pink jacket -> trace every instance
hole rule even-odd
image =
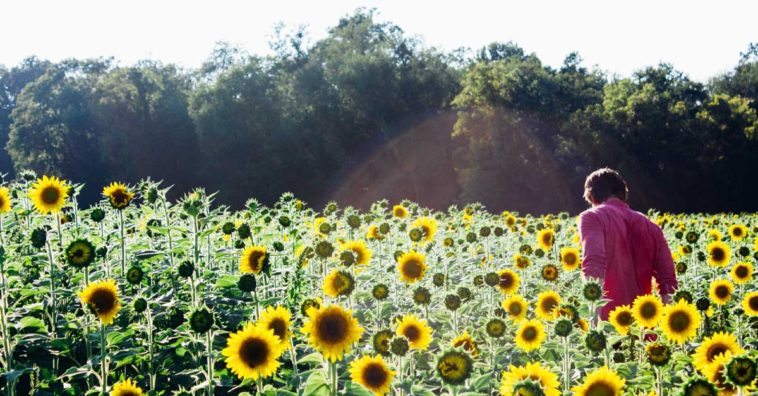
[[[582,266],[585,276],[604,279],[605,299],[610,301],[600,310],[600,318],[607,320],[609,312],[619,305],[631,304],[637,296],[651,293],[652,277],[656,279],[661,295],[672,294],[678,287],[672,256],[661,229],[641,213],[631,210],[625,202],[616,198],[612,198],[581,213],[579,219],[579,228],[583,249],[583,259]]]

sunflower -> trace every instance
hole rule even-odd
[[[738,389],[733,384],[729,382],[726,373],[726,366],[733,356],[731,352],[728,351],[715,357],[713,362],[704,374],[709,381],[717,387],[720,396],[730,396],[738,394]]]
[[[591,396],[596,395],[619,396],[623,394],[622,390],[626,381],[607,366],[604,366],[595,370],[586,376],[582,384],[573,388],[572,391],[575,396]]]
[[[95,257],[95,248],[92,243],[85,239],[76,239],[67,246],[64,253],[67,262],[75,268],[83,268],[89,266],[93,261]]]
[[[11,209],[11,200],[9,190],[7,187],[0,187],[0,213],[6,213],[10,211]]]
[[[506,295],[511,294],[517,291],[520,283],[520,279],[519,275],[515,272],[509,269],[503,269],[497,272],[499,279],[497,286],[501,293]]]
[[[736,386],[741,387],[747,390],[755,390],[756,386],[756,372],[758,368],[756,361],[747,356],[737,356],[731,358],[726,365],[726,376],[730,383]]]
[[[731,269],[730,275],[733,281],[738,284],[745,284],[753,280],[753,273],[754,269],[752,264],[749,262],[739,262]]]
[[[372,252],[368,249],[363,241],[347,241],[340,246],[343,252],[350,252],[355,256],[355,265],[367,265],[372,257]]]
[[[520,254],[515,254],[514,257],[514,263],[515,267],[521,270],[523,270],[529,267],[530,263],[530,262],[529,258]]]
[[[613,309],[609,314],[609,321],[614,327],[619,334],[623,335],[627,335],[631,326],[634,322],[634,315],[632,310],[629,305],[620,305]]]
[[[341,296],[350,295],[354,289],[355,285],[355,281],[353,277],[349,272],[335,269],[328,275],[324,278],[323,289],[324,293],[329,296],[335,298]]]
[[[386,329],[376,332],[372,338],[372,344],[375,351],[379,354],[383,356],[390,356],[390,343],[392,340],[394,333],[390,330]]]
[[[240,258],[239,264],[241,273],[249,273],[258,274],[265,269],[268,259],[267,248],[264,246],[248,246],[243,252]]]
[[[726,244],[718,240],[708,243],[706,248],[708,257],[708,262],[710,266],[717,267],[723,267],[727,266],[730,260],[731,256],[731,252],[730,247]]]
[[[560,252],[562,267],[567,271],[572,271],[577,269],[581,263],[579,256],[579,250],[575,248],[569,248],[562,248]]]
[[[403,254],[396,260],[398,261],[397,268],[400,274],[401,280],[409,284],[414,283],[422,278],[423,278],[425,271],[427,267],[425,261],[426,257],[422,254],[415,251],[410,251]]]
[[[708,240],[715,241],[721,241],[723,237],[722,233],[719,230],[715,229],[711,229],[707,231],[707,236]]]
[[[537,239],[538,243],[543,250],[548,251],[552,248],[554,241],[554,232],[551,228],[546,228],[539,231],[537,235]]]
[[[718,279],[711,282],[709,290],[709,296],[713,302],[719,305],[723,305],[727,303],[731,300],[732,295],[734,291],[734,287],[732,283],[728,280],[724,279]]]
[[[44,175],[41,179],[37,179],[28,193],[29,197],[32,201],[37,211],[43,214],[58,213],[65,206],[68,195],[68,187],[64,181],[54,176],[50,177]]]
[[[513,230],[516,224],[517,220],[515,216],[510,213],[506,211],[504,211],[502,215],[503,215],[503,219],[505,224],[509,229]]]
[[[507,314],[509,319],[514,320],[512,321],[520,322],[525,319],[528,309],[528,305],[526,300],[522,296],[515,294],[509,297],[502,302],[502,307]]]
[[[516,366],[510,365],[509,370],[503,372],[499,390],[502,396],[510,396],[515,394],[514,389],[516,384],[525,380],[530,380],[534,382],[539,386],[542,393],[546,396],[560,396],[559,383],[558,376],[547,367],[543,367],[539,362],[526,363],[526,366]]]
[[[717,396],[717,391],[715,387],[707,380],[703,378],[694,378],[685,384],[680,395],[685,396]]]
[[[312,226],[314,231],[316,235],[323,236],[327,234],[331,231],[331,227],[327,221],[326,217],[318,217],[314,219]]]
[[[545,291],[538,294],[536,308],[535,312],[538,317],[544,320],[551,321],[556,318],[556,309],[561,303],[562,299],[555,291]]]
[[[408,215],[408,211],[404,206],[400,205],[394,205],[392,209],[393,216],[399,218],[403,219],[407,217]]]
[[[470,376],[473,370],[473,361],[467,353],[455,350],[451,350],[443,354],[439,359],[437,363],[437,372],[445,383],[453,385],[458,385],[464,383]]]
[[[351,362],[349,370],[352,382],[359,384],[376,395],[381,396],[389,393],[395,372],[389,369],[387,365],[381,356],[372,357],[365,355],[360,358]]]
[[[543,279],[549,282],[554,282],[558,277],[559,272],[558,271],[558,267],[555,265],[551,264],[547,264],[542,267],[541,271],[541,275]]]
[[[376,225],[370,225],[368,228],[366,235],[366,238],[369,239],[382,240],[384,237],[380,231],[378,226]]]
[[[474,339],[469,335],[467,331],[464,331],[463,333],[452,340],[451,345],[456,348],[462,347],[463,350],[471,354],[471,356],[475,358],[478,356],[479,350],[477,345]]]
[[[290,341],[291,333],[290,328],[292,324],[291,319],[291,313],[285,308],[281,306],[271,307],[273,306],[268,306],[262,313],[256,324],[266,330],[273,330],[274,335],[278,337],[280,341],[286,344]]]
[[[144,395],[142,390],[137,384],[130,379],[127,379],[114,384],[110,392],[110,396],[140,396]]]
[[[661,317],[662,313],[663,304],[657,297],[647,294],[649,295],[638,296],[633,303],[632,308],[634,319],[638,326],[642,327],[653,328],[657,325]]]
[[[742,306],[745,313],[749,316],[758,316],[758,291],[754,291],[746,294],[742,301]]]
[[[742,224],[735,224],[731,226],[730,226],[728,230],[728,234],[729,234],[732,240],[739,241],[743,240],[747,235],[747,227],[746,227]]]
[[[413,222],[410,227],[413,228],[420,229],[423,235],[422,238],[422,242],[428,242],[433,240],[435,236],[437,228],[437,222],[435,219],[428,217],[420,217]]]
[[[679,344],[683,344],[688,340],[696,336],[702,319],[700,314],[697,310],[694,305],[689,303],[684,300],[680,300],[674,304],[667,305],[663,310],[660,326],[666,338]]]
[[[724,332],[719,332],[710,337],[705,337],[702,342],[695,350],[692,356],[693,361],[693,365],[700,373],[707,374],[711,369],[716,357],[728,352],[734,355],[738,355],[744,352],[738,343],[737,339],[733,334]]]
[[[115,280],[107,279],[91,283],[82,291],[78,294],[82,303],[90,307],[104,325],[111,324],[114,318],[121,308],[119,300],[118,291]]]
[[[517,346],[526,352],[539,348],[546,336],[543,324],[539,320],[531,319],[533,320],[528,320],[522,323],[516,333],[515,340]]]
[[[134,196],[134,194],[128,190],[125,184],[114,182],[108,186],[104,187],[102,193],[109,201],[112,207],[116,209],[121,210],[125,209],[130,203]]]
[[[222,351],[222,355],[226,357],[226,366],[241,379],[250,379],[255,380],[272,376],[280,365],[279,358],[285,349],[285,344],[275,335],[274,330],[264,328],[248,322],[240,331],[230,334],[227,340],[227,345]]]
[[[431,342],[431,338],[432,330],[427,323],[426,320],[420,320],[413,314],[403,316],[396,328],[396,335],[406,337],[411,348],[421,350],[426,350]]]
[[[309,341],[312,346],[323,354],[325,358],[334,361],[341,360],[344,354],[350,351],[353,344],[358,341],[364,330],[358,323],[357,319],[352,316],[352,312],[335,305],[323,306],[320,309],[312,308],[308,310],[308,319],[304,324],[301,330],[303,334],[309,335]]]

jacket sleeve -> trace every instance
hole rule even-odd
[[[605,238],[602,225],[597,214],[590,211],[581,214],[579,220],[579,228],[583,251],[582,269],[585,276],[602,279],[605,279],[607,265],[606,261]]]
[[[672,255],[667,242],[660,227],[653,225],[655,231],[657,248],[655,261],[653,267],[653,276],[656,280],[659,286],[659,291],[661,295],[668,295],[673,293],[678,287],[678,282],[676,276]]]

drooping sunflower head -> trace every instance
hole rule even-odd
[[[730,275],[733,281],[738,284],[745,284],[753,280],[753,273],[754,269],[752,263],[746,261],[735,264],[730,273]]]
[[[347,296],[351,294],[355,287],[355,281],[350,272],[336,269],[324,278],[323,289],[324,293],[329,296],[334,298],[342,296]]]
[[[755,391],[758,366],[755,360],[746,355],[734,356],[726,363],[726,378],[732,385]]]
[[[470,376],[473,370],[473,360],[467,353],[456,350],[453,350],[446,352],[438,359],[437,366],[437,373],[446,384],[455,385],[459,385],[465,382]]]
[[[579,255],[579,250],[575,248],[567,247],[569,248],[562,248],[560,252],[562,267],[567,271],[572,271],[577,269],[581,263]]]
[[[681,344],[696,336],[702,319],[700,314],[694,305],[683,300],[680,300],[674,304],[667,305],[664,309],[660,325],[665,337],[674,342]]]
[[[613,309],[609,314],[609,321],[614,327],[619,334],[623,335],[627,335],[629,332],[629,330],[634,322],[634,317],[632,309],[629,305],[620,305]]]
[[[647,357],[648,362],[652,365],[661,367],[667,365],[671,357],[671,350],[666,344],[659,342],[650,342],[645,347],[645,353]]]
[[[573,394],[577,396],[593,396],[597,395],[610,396],[618,396],[622,395],[625,380],[607,366],[603,366],[587,375],[581,385],[572,388]]]
[[[522,323],[516,333],[515,340],[517,346],[526,352],[539,348],[546,336],[546,333],[544,329],[544,325],[538,320],[532,319],[533,320],[528,320]]]
[[[703,378],[694,378],[685,384],[682,389],[681,396],[717,396],[718,392],[714,385],[710,383],[707,379]]]
[[[632,308],[634,319],[637,325],[641,327],[654,328],[658,323],[662,314],[663,304],[657,297],[647,294],[649,295],[638,296],[633,303]]]
[[[130,379],[127,379],[114,384],[110,392],[110,396],[141,396],[144,394],[141,388],[137,384]]]
[[[729,227],[728,233],[732,240],[739,241],[743,240],[747,236],[748,230],[746,226],[742,224],[735,224]]]
[[[401,280],[406,283],[411,284],[422,279],[426,270],[427,266],[425,262],[426,258],[424,255],[415,251],[410,251],[401,255],[398,259],[397,269],[400,275]]]
[[[503,372],[499,389],[501,395],[521,395],[525,393],[517,393],[517,384],[527,380],[532,382],[540,388],[537,390],[546,396],[560,396],[559,383],[558,376],[547,367],[543,367],[539,362],[531,362],[523,366],[515,366],[511,365],[508,370]]]
[[[83,268],[88,266],[95,260],[95,248],[93,244],[86,239],[76,239],[67,246],[64,253],[67,262],[72,266],[76,268]]]
[[[365,265],[369,264],[372,256],[372,252],[367,248],[366,244],[362,241],[348,241],[343,243],[341,247],[342,251],[346,251],[350,252],[355,256],[355,265]]]
[[[0,187],[0,213],[6,213],[10,211],[11,209],[11,199],[9,189],[6,187]]]
[[[478,356],[479,350],[477,345],[475,341],[471,335],[469,335],[468,331],[464,331],[464,332],[452,340],[451,345],[455,348],[461,348],[475,358]]]
[[[89,307],[98,317],[103,324],[111,324],[121,307],[119,299],[117,286],[115,281],[111,279],[107,279],[91,283],[82,291],[79,294],[80,299],[83,304]]]
[[[308,335],[311,346],[320,351],[325,358],[333,362],[342,359],[345,353],[350,351],[354,343],[358,341],[364,330],[358,323],[357,319],[352,316],[352,312],[344,309],[336,305],[324,306],[318,309],[312,308],[308,310],[308,317],[301,330],[302,333]]]
[[[292,324],[291,319],[291,314],[284,306],[268,306],[261,314],[260,318],[255,325],[261,326],[265,330],[272,330],[275,336],[282,342],[286,344],[288,343],[291,336],[290,328]]]
[[[728,280],[724,279],[718,279],[711,282],[709,290],[709,296],[714,303],[718,305],[723,305],[729,302],[734,292],[734,287],[732,283]]]
[[[754,291],[746,294],[742,301],[742,307],[746,315],[751,316],[758,316],[758,291]]]
[[[255,380],[272,376],[280,365],[279,358],[285,349],[285,344],[275,335],[273,330],[263,328],[252,323],[248,323],[239,331],[230,334],[227,340],[227,345],[222,351],[222,355],[226,357],[226,366],[241,379],[251,379]]]
[[[248,246],[243,252],[240,258],[239,265],[241,273],[249,273],[258,274],[265,270],[268,263],[268,257],[267,248],[264,246]]]
[[[57,213],[65,206],[68,195],[68,187],[64,181],[54,176],[50,177],[45,176],[35,181],[28,193],[29,197],[34,205],[36,210],[42,214]]]
[[[515,272],[509,269],[504,269],[497,271],[498,277],[499,275],[499,280],[497,285],[498,289],[502,294],[507,295],[515,293],[517,291],[520,284],[520,279],[519,275]]]
[[[537,241],[540,246],[543,250],[548,251],[552,248],[554,241],[555,234],[553,230],[549,228],[546,228],[539,231],[537,235]]]
[[[386,329],[376,332],[372,338],[372,344],[375,352],[383,356],[390,356],[390,343],[392,339],[394,334],[391,330]]]
[[[518,294],[514,294],[509,297],[502,302],[502,307],[507,314],[508,318],[514,321],[519,322],[525,319],[528,310],[528,306],[526,300]]]
[[[389,368],[381,356],[372,357],[365,354],[364,356],[351,362],[349,370],[352,381],[359,384],[370,391],[375,395],[382,396],[390,392],[391,385],[395,374],[395,372]]]
[[[706,248],[708,257],[708,262],[710,266],[717,267],[724,267],[728,265],[731,258],[731,250],[729,246],[725,243],[718,240],[709,243]]]
[[[125,184],[114,182],[107,186],[103,189],[102,193],[108,200],[112,207],[116,209],[121,210],[125,209],[130,203],[134,197],[134,193],[129,190]]]
[[[555,291],[545,291],[538,294],[535,313],[540,318],[549,321],[551,321],[555,319],[557,315],[556,310],[560,306],[562,299]]]
[[[404,315],[397,325],[396,331],[396,335],[405,337],[408,341],[411,348],[419,350],[426,350],[431,342],[432,328],[427,324],[426,320],[421,320],[414,315]]]
[[[413,228],[420,229],[422,232],[422,237],[421,241],[426,242],[432,241],[436,235],[437,227],[437,222],[434,218],[428,217],[420,217],[413,222],[410,227]]]
[[[407,217],[408,215],[408,210],[403,205],[397,204],[399,205],[394,205],[392,211],[394,217],[403,219]]]
[[[705,337],[701,344],[695,350],[694,354],[692,355],[694,367],[700,372],[706,375],[711,369],[714,362],[717,357],[727,352],[734,355],[742,354],[744,350],[740,347],[736,337],[732,333],[719,332],[710,337]]]

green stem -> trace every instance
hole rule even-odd
[[[121,258],[121,275],[125,275],[126,256],[125,249],[125,232],[124,225],[123,210],[118,210],[119,215],[120,227],[120,236]]]
[[[107,371],[107,358],[106,335],[106,329],[105,324],[101,323],[100,330],[101,364],[101,396],[105,396],[107,391],[108,374]]]
[[[214,392],[213,387],[214,383],[213,350],[212,339],[213,341],[212,331],[208,331],[206,334],[207,352],[207,360],[208,382],[208,396],[213,396]]]

